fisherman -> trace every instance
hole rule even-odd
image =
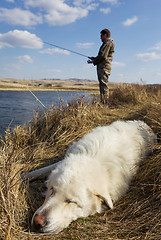
[[[92,63],[95,65],[97,65],[97,74],[99,83],[100,93],[100,99],[103,104],[109,105],[109,91],[108,82],[109,76],[111,72],[111,63],[113,58],[114,48],[114,40],[110,38],[111,33],[110,32],[108,29],[104,29],[100,32],[101,36],[101,39],[103,43],[100,48],[97,56],[95,57],[89,57],[88,63]]]

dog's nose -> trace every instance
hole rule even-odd
[[[46,225],[45,219],[45,216],[41,214],[36,214],[33,219],[33,230],[38,231],[38,232],[42,230],[41,229]]]

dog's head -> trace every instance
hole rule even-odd
[[[106,196],[100,192],[93,189],[93,187],[89,186],[86,180],[84,175],[78,170],[80,169],[74,171],[70,168],[66,169],[60,165],[56,169],[52,171],[47,182],[47,191],[45,200],[43,204],[35,213],[32,219],[32,226],[34,231],[42,233],[58,233],[68,226],[72,221],[77,219],[81,217],[86,217],[93,214],[97,212],[101,212],[107,205],[111,208],[113,207],[112,202],[110,197],[106,192]]]

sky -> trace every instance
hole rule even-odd
[[[110,82],[153,84],[161,83],[161,32],[160,28],[161,20],[161,16],[160,12],[161,6],[161,0],[62,0],[0,0],[0,78],[37,79],[62,79],[77,78],[82,79],[97,80],[96,67],[91,64],[87,64],[88,56],[96,56],[102,43],[100,39],[100,31],[107,27],[111,32],[111,37],[115,42],[115,49],[110,80]],[[69,50],[83,54],[83,56],[67,51]],[[59,46],[68,50],[61,49],[52,45]]]

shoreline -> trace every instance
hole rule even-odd
[[[99,92],[99,85],[98,81],[87,80],[81,79],[76,79],[56,80],[30,80],[10,79],[1,79],[0,77],[0,91],[20,91],[27,91],[25,92],[32,91],[47,92],[51,91],[55,92],[64,91],[69,91],[88,92]],[[140,85],[142,84],[132,83],[117,83],[109,82],[109,87],[112,91],[113,90],[118,87],[125,85],[125,86],[132,85]],[[158,87],[161,88],[161,84],[146,84],[141,86],[155,87],[154,88]]]
[[[47,91],[45,92],[50,91],[54,91],[52,92],[56,91],[60,92],[58,91],[71,91],[86,92],[97,92],[98,90],[94,88],[95,89],[85,89],[81,88],[83,89],[71,88],[66,88],[58,89],[54,88],[56,89],[50,88],[52,89],[48,88],[41,88],[43,89],[37,88],[33,88],[29,89],[21,88],[23,89],[19,88],[0,88],[0,91],[24,91],[22,92],[27,91],[25,92],[32,91],[41,91],[39,92]]]
[[[93,92],[98,91],[98,82],[96,81],[86,80],[76,79],[56,80],[29,80],[9,79],[1,79],[0,77],[0,91],[76,91]]]

